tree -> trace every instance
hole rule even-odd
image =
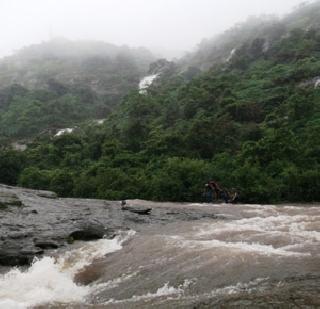
[[[19,175],[23,169],[26,163],[25,161],[25,157],[23,153],[11,150],[0,150],[0,183],[2,183],[10,185],[15,185],[17,184]]]

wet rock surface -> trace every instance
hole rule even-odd
[[[213,209],[208,208],[200,210],[196,207],[180,207],[178,211],[168,205],[160,206],[155,203],[152,207],[143,204],[143,201],[128,201],[124,207],[120,207],[122,202],[84,199],[58,199],[55,193],[0,185],[0,205],[6,205],[6,207],[0,207],[0,265],[10,266],[30,264],[34,257],[43,255],[47,250],[63,247],[76,240],[92,240],[104,237],[113,238],[118,230],[132,229],[138,231],[142,231],[148,227],[172,222],[198,220],[206,218],[216,218]]]

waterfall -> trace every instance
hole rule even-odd
[[[142,94],[146,93],[147,88],[148,88],[159,75],[160,74],[152,74],[147,76],[142,79],[141,80],[139,84],[139,92]]]

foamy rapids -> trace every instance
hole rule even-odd
[[[231,220],[223,220],[213,223],[204,223],[195,226],[192,233],[185,235],[171,236],[168,241],[174,243],[178,246],[196,250],[221,249],[230,251],[230,253],[250,253],[258,255],[267,255],[299,257],[317,255],[319,255],[320,231],[320,207],[310,207],[306,208],[302,207],[284,206],[240,205],[242,216],[250,216],[246,218]],[[225,207],[236,208],[237,206],[227,206],[222,204],[215,207]]]
[[[7,309],[28,308],[40,304],[55,303],[75,303],[84,302],[87,295],[93,291],[95,286],[81,286],[76,284],[73,280],[75,275],[86,266],[91,264],[96,259],[100,258],[109,253],[117,251],[122,248],[122,243],[135,233],[131,231],[111,239],[103,239],[96,241],[85,243],[79,248],[66,252],[57,258],[46,256],[40,259],[35,259],[32,265],[25,271],[15,268],[3,275],[0,275],[0,309]]]

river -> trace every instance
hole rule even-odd
[[[51,308],[207,308],[221,307],[266,308],[274,307],[281,308],[320,307],[320,207],[316,205],[228,205],[157,203],[142,201],[129,201],[133,205],[148,205],[159,208],[164,207],[175,214],[185,208],[196,209],[213,208],[217,219],[205,219],[176,222],[146,226],[143,232],[125,231],[120,233],[113,239],[102,239],[91,242],[77,242],[67,249],[59,250],[34,262],[31,267],[24,269],[11,269],[0,276],[0,308],[47,308],[50,303]]]

